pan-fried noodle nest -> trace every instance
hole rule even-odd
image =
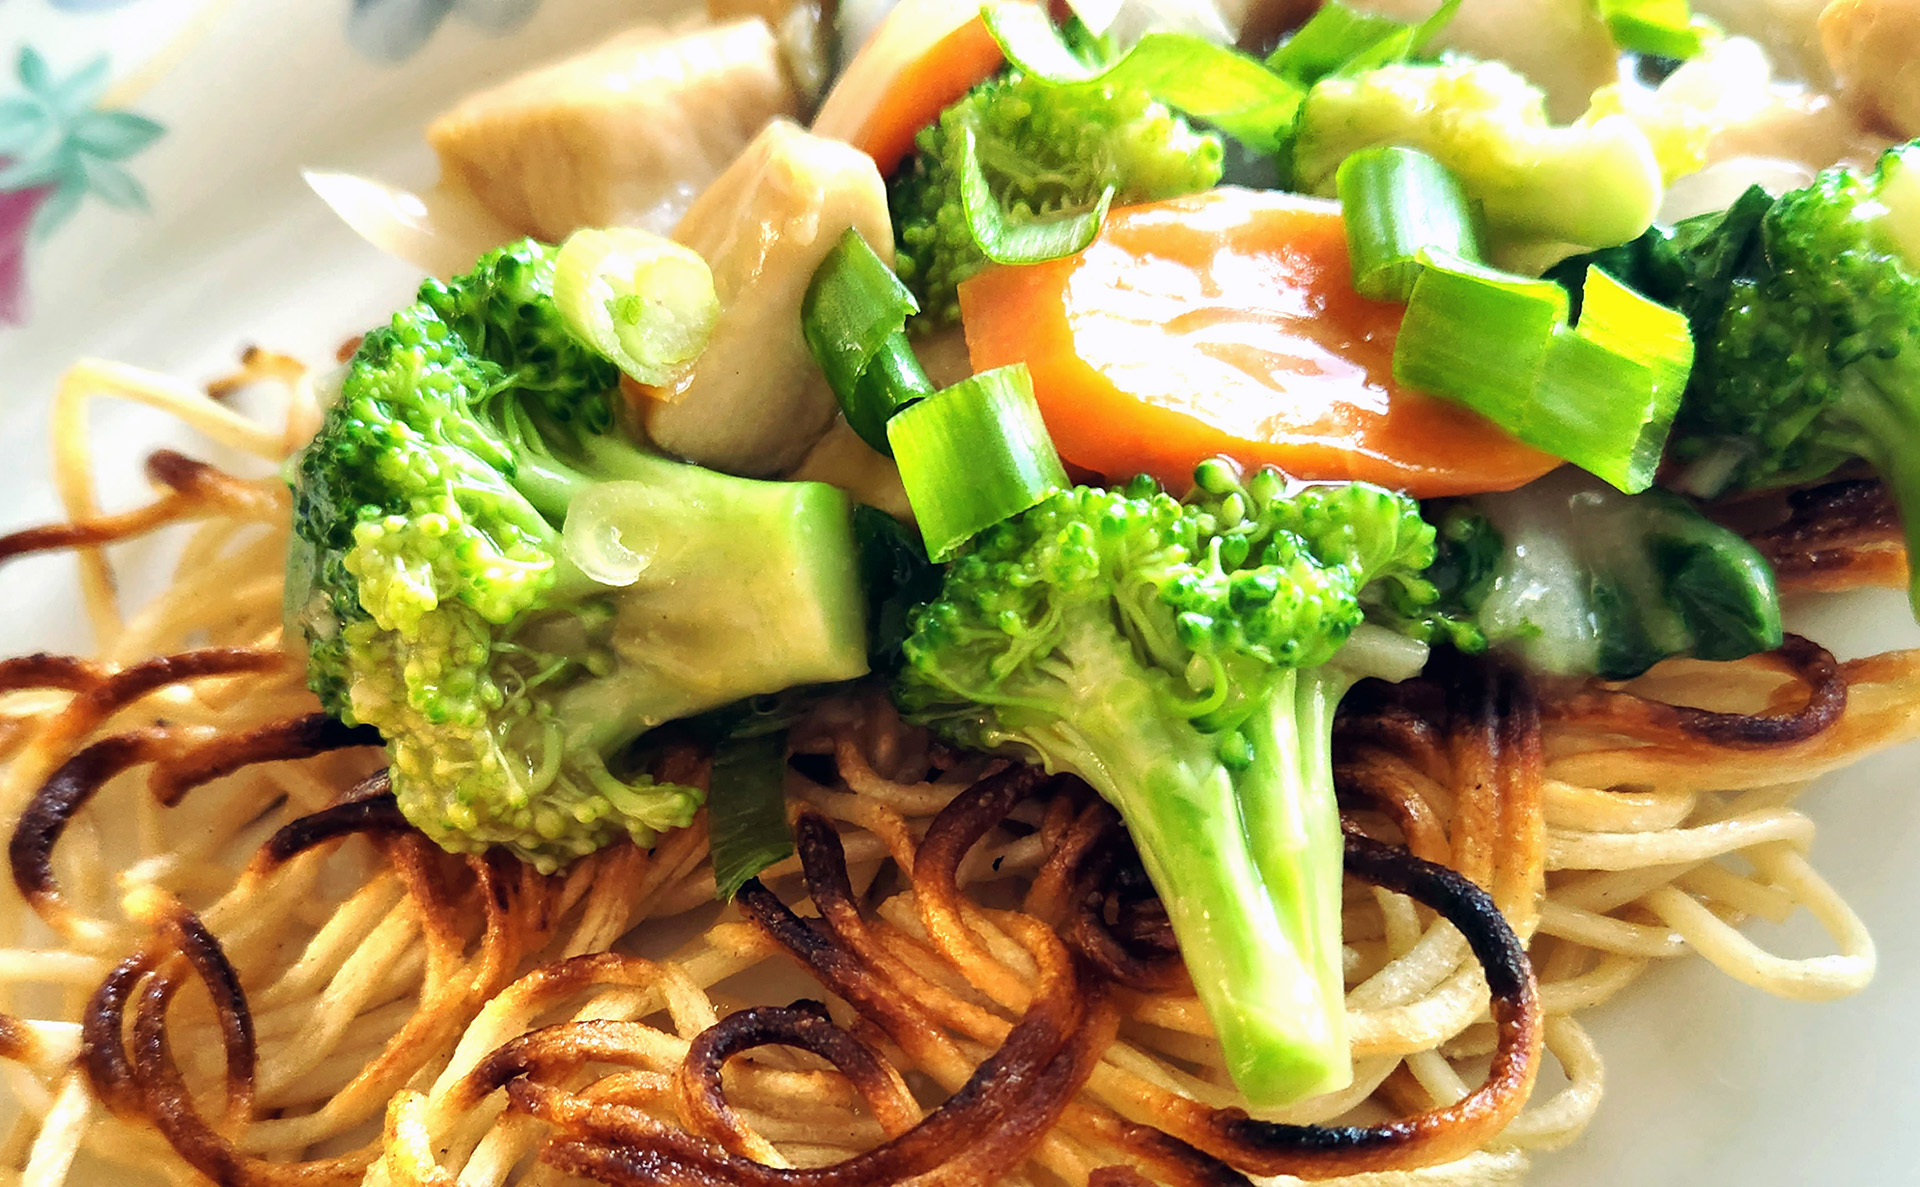
[[[1517,1182],[1531,1154],[1576,1136],[1600,1103],[1602,1064],[1577,1015],[1619,993],[1655,961],[1694,953],[1769,993],[1814,1000],[1857,990],[1873,972],[1873,948],[1859,921],[1806,861],[1813,823],[1790,806],[1805,781],[1915,734],[1920,653],[1893,653],[1843,664],[1805,639],[1739,664],[1670,663],[1629,687],[1539,687],[1487,663],[1451,662],[1402,687],[1364,686],[1349,699],[1336,736],[1349,876],[1344,922],[1355,1081],[1350,1089],[1257,1120],[1240,1111],[1160,908],[1113,813],[1077,781],[946,750],[897,718],[878,692],[827,703],[793,732],[789,785],[799,849],[716,915],[703,821],[649,851],[611,848],[549,878],[511,861],[446,855],[406,827],[387,792],[373,736],[320,717],[280,639],[280,567],[289,511],[285,489],[163,451],[147,462],[156,500],[119,515],[95,506],[85,408],[94,395],[132,398],[167,409],[229,449],[277,462],[313,427],[312,386],[292,361],[253,351],[242,373],[206,394],[123,368],[86,363],[67,379],[56,403],[56,471],[69,522],[0,539],[0,557],[73,548],[100,646],[92,658],[40,655],[0,662],[0,777],[15,895],[0,963],[0,1061],[13,1103],[0,1174],[25,1187],[138,1180],[273,1185],[717,1184],[1245,1184],[1253,1176],[1407,1185]],[[1790,582],[1835,586],[1904,579],[1896,544],[1863,487],[1811,493],[1760,536]],[[173,585],[124,618],[103,544],[191,522]],[[1796,961],[1762,951],[1734,927],[1803,910],[1833,936],[1833,954]],[[270,380],[292,392],[284,429],[262,429],[221,402],[232,388]],[[703,781],[707,756],[688,748],[663,759],[662,778]],[[1561,1069],[1551,1091],[1532,1091],[1546,1055]]]

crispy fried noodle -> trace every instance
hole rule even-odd
[[[1862,924],[1807,861],[1814,825],[1791,804],[1806,781],[1919,732],[1920,652],[1840,662],[1805,639],[1737,664],[1670,662],[1629,686],[1539,686],[1487,663],[1458,663],[1405,686],[1361,688],[1343,708],[1337,773],[1347,825],[1346,980],[1356,1079],[1350,1089],[1258,1119],[1240,1111],[1161,909],[1114,814],[1081,783],[943,750],[874,695],[828,702],[793,732],[788,786],[799,848],[715,917],[704,823],[665,835],[651,852],[616,846],[549,878],[515,862],[446,855],[407,827],[387,790],[374,735],[321,717],[281,639],[279,601],[290,502],[279,479],[243,479],[170,451],[147,460],[154,500],[118,514],[96,506],[86,408],[101,395],[160,406],[226,447],[277,463],[316,423],[311,379],[292,361],[253,351],[242,374],[206,394],[128,369],[86,363],[69,375],[56,403],[56,472],[68,522],[0,539],[0,557],[73,549],[99,643],[92,657],[35,655],[0,663],[0,742],[13,895],[0,962],[0,1056],[14,1110],[0,1152],[0,1175],[25,1187],[140,1180],[258,1185],[741,1184],[1236,1184],[1255,1176],[1365,1184],[1503,1183],[1582,1130],[1602,1097],[1601,1058],[1578,1019],[1660,961],[1697,954],[1740,981],[1794,1000],[1830,999],[1864,985],[1876,958]],[[1809,493],[1759,541],[1791,579],[1822,588],[1905,579],[1891,531],[1868,489]],[[191,523],[173,584],[137,612],[121,606],[103,544]],[[1802,911],[1832,935],[1832,954],[1792,960],[1757,947],[1736,925]],[[221,397],[241,383],[275,383],[291,392],[285,426],[265,427],[232,412]],[[699,783],[707,755],[673,750],[657,776]],[[638,954],[668,932],[690,938],[664,959]]]

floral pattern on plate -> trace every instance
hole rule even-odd
[[[450,16],[487,33],[497,35],[515,30],[532,16],[542,0],[352,0],[347,29],[349,40],[358,51],[375,60],[393,63],[403,61],[423,47],[441,24]]]
[[[63,79],[57,76],[40,53],[29,47],[20,50],[16,66],[19,92],[0,99],[0,324],[19,324],[26,318],[26,263],[29,241],[44,239],[73,216],[89,196],[120,209],[146,210],[147,196],[143,185],[122,163],[158,139],[165,132],[161,124],[132,112],[102,108],[98,103],[109,82],[109,61],[101,56]]]

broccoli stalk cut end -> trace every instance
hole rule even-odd
[[[848,506],[840,493],[822,485],[765,483],[727,476],[653,455],[619,433],[614,367],[571,335],[552,300],[553,250],[528,240],[488,253],[466,277],[423,285],[419,300],[366,338],[349,367],[340,399],[293,467],[295,543],[289,558],[289,630],[307,641],[310,682],[331,713],[378,728],[388,743],[391,778],[402,812],[439,844],[462,852],[500,846],[548,871],[624,836],[646,846],[660,832],[689,824],[703,797],[697,788],[659,784],[628,767],[627,745],[651,726],[760,693],[865,674],[866,640]]]

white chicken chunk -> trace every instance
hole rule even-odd
[[[1920,0],[1835,0],[1823,10],[1819,22],[1822,44],[1842,97],[1864,121],[1901,139],[1920,137]]]
[[[486,208],[515,231],[554,241],[583,226],[634,225],[665,233],[687,206],[772,118],[797,114],[799,98],[774,35],[758,17],[678,33],[651,28],[630,31],[580,55],[546,66],[470,96],[432,124],[427,133],[448,181],[471,191]]]
[[[644,400],[641,409],[648,433],[660,447],[684,458],[726,472],[755,477],[782,475],[796,466],[833,423],[838,404],[801,336],[800,306],[815,270],[845,231],[856,227],[884,260],[892,261],[893,243],[884,184],[870,157],[846,145],[810,134],[789,121],[773,122],[693,205],[673,236],[708,260],[722,310],[708,345],[687,379],[665,398]]]

